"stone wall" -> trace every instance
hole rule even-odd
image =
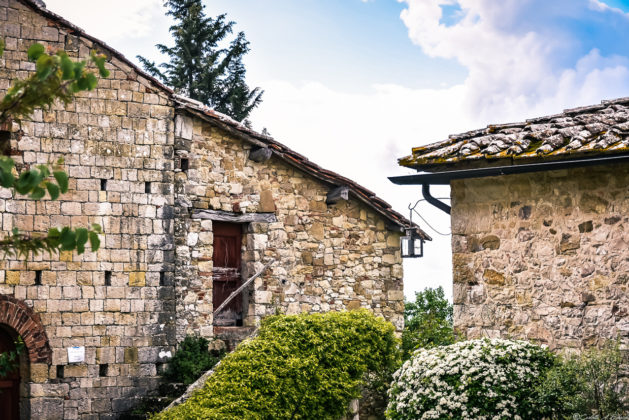
[[[274,215],[275,221],[246,223],[243,245],[244,278],[251,276],[268,262],[273,265],[245,292],[246,312],[245,325],[256,325],[262,317],[279,312],[288,314],[366,308],[384,316],[400,330],[403,326],[403,296],[402,269],[399,245],[400,233],[387,229],[383,218],[354,198],[331,205],[326,205],[326,195],[331,188],[275,157],[261,163],[247,159],[252,146],[198,118],[192,119],[184,115],[177,118],[184,128],[176,130],[176,155],[189,159],[189,171],[177,174],[176,200],[182,211],[177,230],[177,324],[179,336],[199,329],[203,335],[211,336],[212,315],[212,221],[195,216],[205,210],[222,211],[237,214],[264,213]]]
[[[482,336],[525,337],[548,345],[552,348],[592,346],[620,336],[625,344],[629,344],[629,297],[627,289],[629,282],[629,202],[628,197],[629,165],[609,165],[588,168],[455,181],[452,182],[452,214],[455,327],[470,338]]]
[[[136,397],[155,387],[159,351],[173,349],[174,342],[172,287],[161,287],[159,278],[172,278],[173,190],[173,108],[166,96],[119,59],[112,57],[107,65],[112,75],[99,81],[97,90],[83,94],[66,106],[56,105],[47,111],[36,110],[32,121],[23,122],[20,133],[15,125],[11,142],[12,154],[19,168],[50,162],[64,156],[66,170],[70,177],[70,191],[54,202],[47,199],[37,202],[19,197],[13,200],[8,190],[0,190],[1,231],[6,232],[16,227],[23,231],[42,232],[53,226],[86,226],[98,222],[106,233],[98,253],[43,255],[24,261],[4,259],[0,262],[0,294],[12,296],[28,305],[40,316],[52,349],[52,364],[31,369],[31,381],[25,380],[22,395],[32,397],[22,408],[23,418],[111,418],[130,407]],[[63,49],[76,59],[88,57],[93,44],[88,39],[78,37],[15,0],[0,0],[0,36],[6,41],[6,51],[0,61],[0,93],[4,93],[12,79],[25,76],[35,67],[27,59],[26,50],[37,41],[54,50]],[[68,365],[67,350],[71,346],[85,346],[87,363]],[[36,284],[36,271],[41,271],[41,284]]]

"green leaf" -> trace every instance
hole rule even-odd
[[[38,186],[36,187],[35,187],[29,197],[30,198],[34,200],[40,200],[45,194],[45,190],[42,188]]]
[[[27,194],[30,192],[41,183],[43,179],[40,172],[36,170],[28,170],[21,173],[16,183],[15,187],[16,191],[20,194]]]
[[[102,54],[98,54],[97,55],[95,51],[92,51],[91,54],[92,61],[93,61],[99,70],[99,74],[103,77],[107,77],[109,76],[109,72],[105,67],[106,60],[106,56]]]
[[[13,187],[14,181],[15,183],[15,178],[12,172],[14,165],[14,160],[5,156],[1,156],[0,159],[0,186],[7,188]]]
[[[53,175],[59,185],[60,191],[65,194],[68,190],[68,175],[63,171],[54,171]]]
[[[59,197],[60,193],[59,188],[57,185],[50,182],[46,182],[45,185],[47,190],[48,190],[51,200],[55,200]]]
[[[41,55],[45,54],[45,50],[44,46],[38,43],[36,43],[30,46],[27,52],[28,58],[31,61],[35,61],[39,59]]]
[[[61,234],[59,230],[56,228],[51,228],[48,231],[48,235],[46,236],[50,239],[56,240],[60,239]]]
[[[86,78],[87,77],[81,77],[81,78],[77,80],[77,86],[79,91],[86,90],[88,90],[89,86],[88,81]]]
[[[74,65],[74,70],[75,78],[77,78],[78,79],[82,77],[84,66],[85,68],[85,62],[81,62],[75,62]]]
[[[68,55],[63,55],[61,59],[60,67],[62,71],[62,76],[63,80],[70,80],[74,78],[75,73],[74,68],[74,63],[66,56]]]
[[[5,43],[4,39],[0,39],[0,56],[1,58],[3,54],[5,49]]]
[[[54,63],[52,57],[44,54],[38,57],[36,64],[36,74],[40,80],[44,80],[50,76],[54,69]]]
[[[80,254],[84,253],[85,249],[85,245],[88,239],[88,230],[84,228],[77,228],[76,231],[76,249],[78,254]]]
[[[97,234],[93,231],[89,231],[89,239],[91,246],[91,248],[92,252],[96,252],[99,249],[100,245],[100,240]]]
[[[9,188],[12,187],[15,181],[15,177],[9,172],[5,172],[4,170],[0,170],[0,185],[5,188]]]
[[[10,158],[5,156],[1,156],[3,157],[0,157],[0,169],[10,173],[14,167],[15,165],[14,161]]]
[[[41,173],[42,178],[46,178],[50,175],[50,171],[47,165],[38,165],[37,168]]]
[[[92,230],[93,230],[97,233],[102,233],[102,229],[100,225],[95,223],[94,223],[90,226],[92,226]]]
[[[88,73],[85,77],[87,81],[87,90],[93,90],[97,85],[98,84],[98,80],[96,76],[92,73]]]
[[[64,227],[61,232],[60,241],[62,247],[61,250],[72,250],[76,248],[76,243],[75,232],[68,227]]]

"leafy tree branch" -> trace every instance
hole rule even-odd
[[[70,103],[78,92],[94,89],[98,83],[98,75],[108,78],[109,72],[105,67],[106,56],[92,51],[89,61],[72,61],[63,50],[49,55],[43,45],[35,43],[27,51],[28,59],[35,63],[35,72],[25,79],[14,80],[12,85],[0,102],[0,127],[10,128],[13,122],[20,124],[23,119],[30,117],[36,108],[50,108],[58,99],[65,104]],[[0,240],[0,249],[5,256],[27,258],[31,253],[36,255],[43,251],[51,253],[60,251],[73,250],[80,254],[85,252],[85,245],[89,241],[91,251],[97,251],[100,245],[99,234],[102,228],[94,223],[90,228],[50,228],[45,236],[34,234],[26,234],[14,229]],[[8,156],[0,156],[0,187],[10,189],[14,195],[24,195],[33,200],[41,200],[47,194],[52,201],[68,191],[68,177],[62,167],[63,159],[59,159],[54,165],[38,165],[34,168],[28,168],[18,173],[13,159]],[[0,39],[0,56],[4,54],[5,42]],[[96,67],[96,73],[86,67],[91,63]]]

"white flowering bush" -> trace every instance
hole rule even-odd
[[[483,339],[460,342],[452,345],[417,351],[395,374],[389,393],[389,404],[387,410],[387,418],[396,420],[425,419],[524,419],[541,418],[541,407],[537,406],[535,388],[548,369],[553,365],[554,357],[548,349],[523,341],[513,341],[498,339]]]

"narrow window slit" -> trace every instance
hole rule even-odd
[[[56,377],[59,378],[64,378],[64,365],[57,365],[56,368]]]
[[[41,285],[42,283],[42,271],[40,270],[36,270],[35,273],[35,285]]]
[[[111,286],[111,282],[112,272],[110,271],[105,271],[105,286]]]
[[[106,377],[108,373],[108,364],[100,364],[99,367],[99,376],[102,377]]]
[[[146,194],[151,193],[151,183],[149,182],[145,182],[144,186],[144,190]]]
[[[187,158],[181,158],[180,161],[180,168],[182,172],[187,172],[189,168],[189,159]]]
[[[159,285],[161,286],[165,286],[165,272],[161,271],[159,277]]]
[[[0,130],[0,154],[4,156],[9,156],[11,151],[10,148],[11,133],[10,131]]]
[[[102,191],[106,191],[107,185],[107,180],[105,179],[101,179],[100,182],[100,190]]]

